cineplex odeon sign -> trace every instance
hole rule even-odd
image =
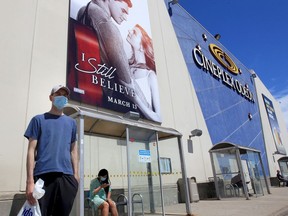
[[[193,57],[197,65],[203,69],[207,72],[208,72],[216,78],[231,88],[251,102],[254,102],[253,95],[251,91],[249,89],[248,84],[243,84],[238,80],[233,77],[228,73],[221,68],[211,60],[209,59],[202,53],[201,48],[198,44],[192,51]],[[214,44],[210,44],[209,49],[212,54],[217,61],[225,68],[230,72],[235,75],[237,75],[242,72],[241,71],[236,65],[230,57],[220,48]]]

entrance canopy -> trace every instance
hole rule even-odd
[[[214,178],[215,186],[218,199],[226,197],[236,196],[240,196],[242,191],[244,196],[249,199],[250,189],[257,195],[264,195],[263,188],[266,187],[269,194],[270,192],[264,169],[264,168],[259,150],[242,146],[227,142],[214,145],[209,151],[211,159],[212,166]]]
[[[187,215],[192,215],[190,204],[189,190],[186,172],[183,147],[182,146],[182,134],[176,130],[163,127],[154,123],[148,122],[141,120],[135,120],[135,117],[130,119],[129,115],[125,114],[122,116],[118,114],[110,113],[93,109],[90,109],[86,107],[82,107],[69,104],[69,105],[64,108],[64,113],[77,120],[79,153],[80,162],[79,171],[80,175],[79,190],[79,197],[77,205],[75,206],[77,213],[76,215],[84,216],[84,135],[93,135],[101,137],[106,137],[126,140],[127,148],[127,165],[128,187],[128,216],[132,216],[132,202],[131,183],[129,158],[130,156],[129,150],[130,132],[133,132],[133,139],[147,141],[156,134],[156,142],[167,139],[176,138],[178,143],[179,153],[181,166],[182,176],[184,180],[184,187],[186,202],[186,209]],[[161,175],[159,175],[160,183],[161,197],[163,197],[163,189],[161,183]],[[162,198],[162,213],[164,214],[164,203]],[[158,157],[158,168],[159,164],[160,157]]]

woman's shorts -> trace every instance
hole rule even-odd
[[[94,203],[94,208],[97,209],[98,209],[100,205],[101,205],[106,201],[104,200],[97,195],[92,199],[93,205]]]

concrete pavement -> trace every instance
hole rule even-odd
[[[219,200],[201,200],[198,202],[191,203],[192,212],[193,216],[288,216],[288,187],[270,187],[271,194],[267,194],[266,192],[264,196],[255,197],[255,195],[248,200],[244,197],[234,198],[227,198]],[[182,216],[186,215],[186,209],[185,204],[178,204],[170,206],[165,206],[165,213],[167,216],[171,215],[178,216]],[[9,210],[11,207],[11,205],[7,206],[7,208],[0,208],[0,216],[12,216],[16,215],[23,204],[24,200],[16,209],[15,204],[12,204],[14,211]],[[148,216],[156,216],[156,214],[144,213]],[[87,211],[85,215],[89,215]]]
[[[219,200],[201,200],[198,202],[191,204],[193,216],[288,216],[288,187],[270,187],[271,194],[266,194],[263,196],[256,197],[254,196],[247,200],[243,197],[237,198],[227,198]],[[165,211],[166,215],[185,215],[185,204],[180,204],[176,206],[166,206]]]

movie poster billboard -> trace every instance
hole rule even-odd
[[[281,154],[286,155],[286,150],[282,142],[281,135],[281,133],[276,115],[272,101],[262,94],[263,99],[268,117],[268,118],[273,136],[277,152],[277,153]]]
[[[103,108],[123,113],[131,111],[140,113],[141,117],[153,121],[161,123],[161,118],[159,92],[152,40],[150,23],[147,0],[70,0],[70,6],[67,61],[67,85],[71,91],[71,99],[85,105],[85,104]]]

